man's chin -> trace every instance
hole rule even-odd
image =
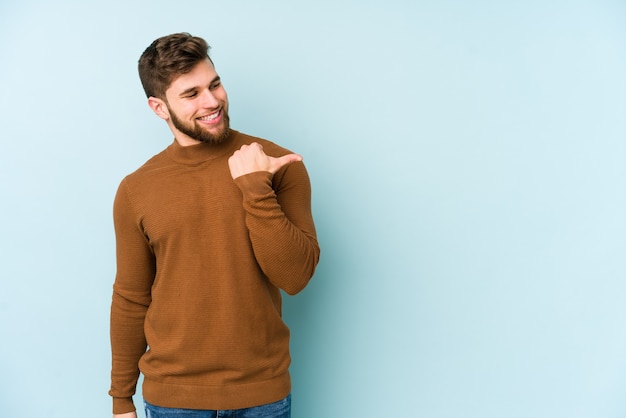
[[[173,112],[171,118],[172,123],[177,130],[188,137],[198,142],[212,144],[220,144],[227,140],[230,135],[230,128],[229,119],[227,113],[224,113],[222,120],[215,126],[209,128],[198,123],[192,124],[186,124],[179,120]]]
[[[220,144],[226,141],[230,135],[230,127],[226,127],[217,132],[204,132],[200,134],[197,137],[193,138],[203,143],[216,144]]]

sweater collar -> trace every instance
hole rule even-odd
[[[232,154],[235,150],[236,146],[236,138],[239,133],[231,128],[230,134],[226,140],[219,144],[200,143],[188,146],[182,146],[175,140],[166,150],[169,157],[173,160],[180,163],[192,165],[215,159],[228,153]]]

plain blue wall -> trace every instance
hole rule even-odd
[[[108,312],[115,267],[111,210],[113,197],[120,179],[171,142],[171,133],[147,107],[136,73],[136,60],[155,37],[184,30],[205,37],[230,96],[233,127],[271,139],[304,155],[314,189],[314,208],[323,257],[311,286],[285,302],[285,316],[293,335],[294,418],[323,417],[533,418],[626,417],[626,194],[626,3],[606,0],[540,1],[219,1],[4,1],[0,3],[0,119],[2,123],[0,245],[0,417],[110,417]]]

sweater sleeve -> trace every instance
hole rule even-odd
[[[273,284],[292,295],[301,291],[312,277],[319,259],[320,252],[311,211],[311,189],[308,175],[303,163],[297,162],[284,167],[273,176],[268,172],[255,172],[236,178],[235,182],[243,193],[243,204],[246,216],[246,223],[256,259],[264,273]]]
[[[113,398],[113,413],[123,413],[135,410],[132,398],[135,392],[139,373],[138,361],[145,352],[147,347],[144,331],[144,321],[151,298],[151,287],[155,273],[155,260],[147,239],[142,230],[139,218],[136,214],[131,201],[126,183],[122,182],[115,198],[114,207],[114,224],[115,228],[117,269],[112,298],[110,324],[111,349],[112,353],[111,386],[109,393]]]

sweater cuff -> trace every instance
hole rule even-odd
[[[113,398],[113,414],[121,414],[135,411],[136,409],[133,402],[132,397],[130,398]]]
[[[273,175],[271,173],[263,171],[257,171],[240,176],[234,180],[237,185],[244,194],[244,196],[249,194],[256,195],[263,195],[272,189],[272,179]]]

